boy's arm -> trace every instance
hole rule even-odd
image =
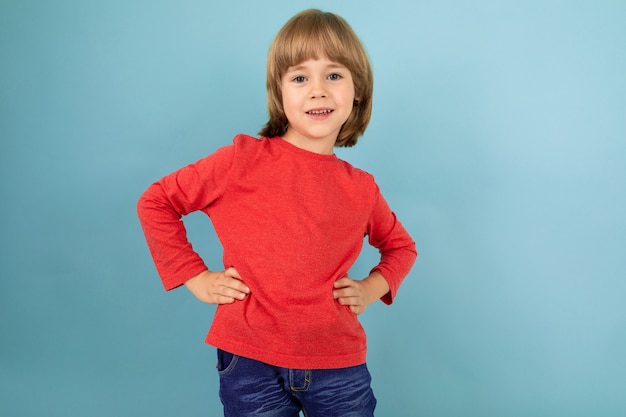
[[[382,295],[381,300],[387,304],[391,304],[403,280],[411,269],[417,257],[417,253],[415,243],[389,206],[378,189],[373,209],[367,227],[368,242],[379,250],[380,256],[380,262],[371,270],[370,275],[377,273],[388,283],[388,291]]]
[[[219,200],[225,189],[233,158],[233,147],[224,147],[213,154],[168,175],[151,185],[141,196],[137,205],[138,216],[152,257],[166,290],[170,290],[183,284],[188,280],[207,270],[205,263],[195,251],[187,238],[186,230],[181,218],[194,211],[203,210]]]

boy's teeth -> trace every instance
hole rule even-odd
[[[307,113],[316,114],[321,114],[330,113],[331,110],[312,110]]]

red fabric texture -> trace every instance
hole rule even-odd
[[[303,369],[339,368],[363,364],[366,357],[366,337],[356,315],[333,299],[333,282],[346,276],[360,253],[364,238],[381,252],[380,262],[373,268],[385,277],[392,291],[381,299],[388,304],[392,302],[402,281],[412,266],[417,255],[413,241],[384,200],[372,176],[331,155],[321,155],[298,148],[279,138],[261,139],[238,134],[233,143],[200,160],[165,177],[151,185],[139,199],[138,213],[154,261],[165,288],[171,290],[208,268],[187,240],[181,217],[194,211],[202,211],[210,217],[223,247],[224,268],[235,267],[252,293],[244,300],[218,307],[206,342],[227,351],[278,366]]]

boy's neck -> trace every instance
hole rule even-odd
[[[294,146],[307,151],[324,155],[334,155],[334,146],[336,139],[332,141],[332,138],[318,139],[314,139],[302,137],[288,130],[281,138]]]

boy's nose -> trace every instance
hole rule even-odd
[[[311,86],[310,96],[312,99],[317,98],[322,98],[326,97],[326,92],[321,82],[314,82]]]

